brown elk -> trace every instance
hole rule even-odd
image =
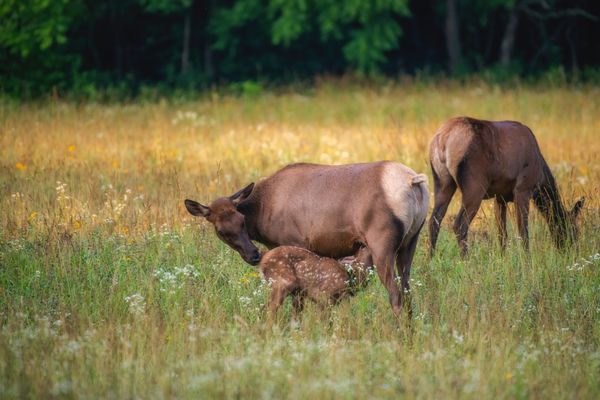
[[[306,297],[318,303],[326,303],[335,304],[344,298],[355,294],[357,290],[364,286],[368,279],[369,270],[366,266],[370,261],[370,256],[366,248],[362,248],[355,257],[349,257],[339,261],[331,258],[321,257],[308,250],[293,246],[279,246],[263,254],[259,266],[262,277],[270,283],[271,291],[268,304],[269,314],[271,321],[276,315],[277,311],[287,297],[292,296],[293,313],[298,314],[303,308]]]
[[[568,242],[577,238],[578,234],[575,222],[584,202],[583,198],[578,200],[571,211],[565,210],[554,178],[531,130],[521,123],[512,121],[488,121],[465,117],[457,117],[446,121],[439,129],[431,140],[429,157],[434,181],[434,208],[429,222],[430,242],[430,255],[433,255],[441,223],[457,187],[462,195],[462,205],[454,223],[454,229],[463,257],[467,251],[467,237],[469,225],[475,216],[483,199],[495,198],[495,212],[501,247],[505,248],[507,239],[506,224],[506,210],[508,202],[515,202],[517,227],[524,246],[528,250],[528,219],[530,198],[547,221],[553,239],[557,247],[562,247]]]
[[[419,174],[399,163],[385,161],[372,163],[342,165],[292,164],[255,184],[251,184],[231,196],[219,198],[207,206],[191,200],[184,201],[187,209],[192,215],[204,217],[213,224],[219,237],[238,252],[246,262],[256,266],[260,259],[258,250],[250,240],[255,240],[271,248],[283,245],[289,245],[304,248],[324,257],[337,258],[354,255],[363,247],[368,248],[380,279],[387,290],[392,309],[397,316],[401,312],[402,293],[397,286],[395,264],[402,283],[403,292],[409,292],[410,270],[419,234],[426,217],[429,197],[425,175]]]

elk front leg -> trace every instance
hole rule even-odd
[[[514,198],[515,205],[516,211],[516,217],[518,230],[524,246],[525,250],[529,250],[528,224],[529,206],[531,196],[531,192],[516,192]]]
[[[498,229],[498,233],[499,241],[502,251],[504,251],[506,247],[507,240],[506,219],[507,205],[504,199],[500,197],[496,197],[495,202],[495,216]]]

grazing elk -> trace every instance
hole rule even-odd
[[[292,296],[293,313],[297,314],[302,311],[305,299],[308,298],[316,302],[335,304],[343,298],[352,295],[367,283],[369,270],[365,265],[370,263],[370,256],[366,248],[362,248],[355,257],[349,257],[339,261],[331,258],[321,257],[310,251],[299,247],[291,246],[279,246],[263,254],[259,266],[260,274],[271,284],[271,291],[268,303],[268,307],[271,321],[276,315],[277,311],[287,297]]]
[[[401,279],[403,291],[409,292],[410,270],[419,234],[426,217],[429,197],[425,175],[419,174],[399,163],[384,161],[380,162],[331,166],[312,164],[292,164],[255,184],[251,184],[231,196],[219,198],[207,206],[191,200],[185,200],[186,209],[193,215],[203,217],[214,225],[218,237],[238,252],[246,262],[256,266],[260,259],[259,251],[250,240],[255,240],[271,248],[283,245],[289,245],[304,248],[324,257],[338,258],[354,255],[363,247],[367,247],[372,257],[378,275],[388,292],[393,312],[398,316],[401,310],[402,293],[397,286],[395,264]]]
[[[547,221],[553,239],[558,248],[577,237],[576,219],[584,203],[584,198],[578,200],[571,211],[565,210],[554,178],[531,130],[521,123],[512,121],[488,121],[465,117],[457,117],[449,120],[442,125],[431,140],[429,157],[434,181],[434,208],[429,222],[430,242],[430,255],[433,255],[441,223],[457,187],[462,195],[462,205],[454,223],[454,229],[463,257],[467,251],[467,237],[469,225],[476,214],[483,199],[495,198],[495,213],[499,231],[499,239],[503,250],[506,245],[506,208],[508,202],[515,202],[517,226],[524,246],[528,250],[528,225],[529,203],[531,199]]]

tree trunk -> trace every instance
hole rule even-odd
[[[112,2],[110,8],[110,21],[112,26],[111,29],[113,37],[114,53],[114,67],[118,79],[121,79],[123,75],[123,51],[121,29],[121,21],[120,14],[118,10],[118,5]]]
[[[204,69],[206,74],[208,78],[212,81],[215,75],[215,69],[214,64],[213,53],[211,45],[210,36],[207,28],[204,32]],[[216,0],[211,0],[207,2],[207,6],[205,20],[207,26],[212,13],[216,6]]]
[[[576,47],[577,39],[577,26],[575,22],[567,29],[566,39],[568,44],[571,56],[571,70],[573,74],[577,77],[579,72],[579,68],[578,63]],[[575,39],[574,40],[573,35],[576,35]]]
[[[505,67],[509,65],[511,61],[517,30],[519,19],[519,2],[517,1],[510,13],[509,18],[503,37],[501,44],[500,53],[500,64]]]
[[[204,66],[205,72],[209,79],[213,80],[211,79],[214,77],[215,73],[213,58],[213,53],[211,48],[211,44],[208,38],[206,38],[204,48]]]
[[[95,3],[86,4],[86,9],[85,13],[89,15],[89,20],[87,26],[87,44],[91,54],[95,70],[100,70],[102,66],[100,54],[99,54],[96,42],[96,34],[95,32],[97,19],[97,13]]]
[[[477,67],[480,69],[489,64],[492,59],[495,61],[496,57],[497,57],[495,44],[496,32],[498,25],[497,19],[495,15],[492,15],[487,24],[486,29],[485,45],[482,57],[482,63]]]
[[[191,27],[191,7],[189,7],[185,12],[183,34],[183,41],[181,57],[181,75],[185,75],[189,72],[190,49]]]
[[[449,70],[452,75],[455,75],[458,71],[461,61],[461,46],[459,34],[459,24],[456,4],[456,0],[447,0],[446,21],[445,27],[446,29],[446,42],[449,59]]]

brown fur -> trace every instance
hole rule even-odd
[[[238,251],[244,260],[252,264],[259,262],[256,256],[258,251],[249,240],[255,240],[271,248],[283,245],[290,245],[307,249],[321,256],[335,258],[355,255],[362,247],[367,247],[372,257],[369,265],[375,265],[378,275],[388,292],[393,311],[397,314],[401,311],[402,295],[396,283],[395,263],[402,282],[403,291],[409,292],[410,270],[419,233],[425,219],[428,206],[428,191],[425,177],[398,163],[384,162],[330,166],[311,164],[294,164],[286,167],[267,178],[250,185],[228,198],[218,199],[208,207],[191,200],[184,201],[188,210],[192,215],[203,216],[214,225],[221,239]]]
[[[561,201],[555,181],[532,132],[528,127],[518,122],[504,121],[499,122],[479,120],[467,117],[458,117],[446,121],[431,140],[429,157],[434,179],[435,201],[433,212],[429,222],[430,238],[430,254],[433,254],[442,220],[457,188],[462,192],[462,206],[453,226],[463,255],[467,253],[467,241],[468,227],[478,210],[483,199],[496,198],[495,212],[499,230],[499,237],[502,248],[506,246],[506,203],[515,202],[518,229],[524,245],[528,249],[528,225],[529,201],[533,198],[537,207],[547,220],[555,243],[560,246],[577,236],[575,220],[583,204],[583,199],[579,200],[571,212],[566,211]]]
[[[332,258],[320,257],[308,250],[293,246],[281,246],[267,252],[263,255],[259,264],[260,271],[263,276],[271,285],[271,292],[268,305],[270,319],[274,318],[279,308],[287,297],[292,295],[294,312],[298,313],[302,310],[306,297],[316,302],[336,304],[341,299],[355,293],[355,291],[366,284],[368,275],[367,267],[359,260],[369,257],[364,248],[363,254],[339,262]]]

